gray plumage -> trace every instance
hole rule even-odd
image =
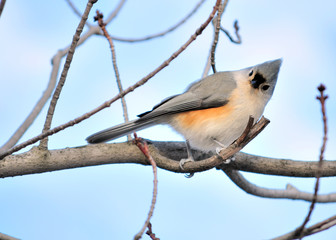
[[[196,110],[218,107],[225,105],[228,101],[228,98],[233,89],[236,88],[236,83],[231,72],[218,72],[192,84],[188,88],[185,93],[167,98],[157,105],[150,111],[140,114],[138,119],[109,128],[96,133],[90,136],[86,140],[90,143],[98,143],[103,142],[117,138],[133,132],[137,130],[140,130],[159,123],[164,123],[169,120],[169,116],[173,114],[189,111]]]

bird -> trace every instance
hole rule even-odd
[[[163,124],[168,124],[185,138],[186,142],[188,157],[187,159],[181,159],[180,166],[183,170],[183,164],[189,161],[194,161],[191,150],[192,148],[206,152],[217,152],[227,147],[237,139],[242,134],[246,127],[250,117],[253,117],[255,123],[262,115],[266,106],[273,94],[277,81],[282,59],[276,59],[239,70],[229,71],[217,72],[191,84],[184,93],[168,97],[158,104],[154,106],[152,110],[146,112],[138,115],[138,119],[117,125],[95,133],[86,138],[87,142],[91,144],[105,142],[154,125]]]

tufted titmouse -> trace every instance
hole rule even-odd
[[[219,148],[225,148],[237,139],[243,132],[251,115],[255,122],[260,118],[266,105],[273,93],[277,80],[278,74],[282,60],[278,59],[240,70],[234,71],[218,72],[191,84],[187,90],[182,94],[173,96],[166,99],[157,105],[150,111],[140,114],[138,119],[109,128],[96,133],[90,136],[86,140],[90,143],[98,143],[114,139],[135,131],[149,127],[157,124],[167,124],[183,135],[186,140],[189,160],[193,160],[191,153],[189,144],[194,148],[205,151],[218,151]]]

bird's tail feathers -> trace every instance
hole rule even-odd
[[[145,121],[139,121],[138,119],[132,121],[115,126],[101,131],[91,135],[90,136],[86,138],[87,142],[92,144],[97,143],[99,143],[118,138],[119,137],[126,135],[133,132],[137,130],[140,130],[148,127],[154,124],[155,120],[153,119],[149,119]]]

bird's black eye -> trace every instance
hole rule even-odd
[[[264,90],[264,91],[268,90],[270,86],[268,85],[264,85],[263,87],[262,85],[262,90]]]
[[[249,73],[249,76],[252,76],[253,75],[253,71],[252,69]]]
[[[252,80],[250,81],[252,86],[252,87],[256,89],[260,87],[260,85],[266,82],[266,79],[261,74],[257,72],[254,76]]]

